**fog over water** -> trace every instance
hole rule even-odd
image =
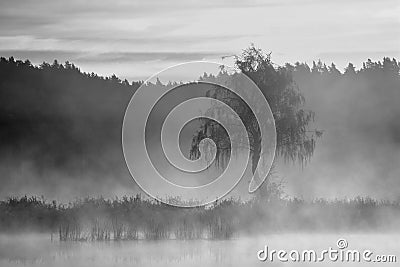
[[[21,236],[0,235],[0,265],[6,267],[29,266],[47,267],[54,266],[74,266],[78,267],[91,265],[92,266],[144,266],[148,267],[163,266],[286,266],[308,266],[315,264],[319,266],[361,266],[367,264],[373,264],[373,266],[394,266],[396,263],[335,262],[331,262],[328,258],[323,262],[280,262],[276,257],[272,262],[268,259],[264,262],[258,260],[257,252],[268,246],[268,250],[284,250],[288,252],[295,249],[301,253],[305,250],[314,250],[319,257],[322,250],[331,248],[338,249],[336,243],[338,239],[345,238],[348,244],[348,250],[359,250],[362,254],[364,250],[372,250],[373,260],[376,255],[396,255],[398,251],[398,237],[379,234],[356,234],[344,233],[312,235],[308,234],[295,233],[289,234],[264,235],[256,237],[249,237],[238,240],[212,241],[199,240],[185,241],[130,242],[94,243],[65,243],[51,242],[49,236],[32,234]]]

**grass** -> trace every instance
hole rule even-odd
[[[229,199],[219,201],[208,207],[186,208],[177,208],[136,195],[135,197],[125,197],[121,199],[87,198],[66,204],[58,204],[54,201],[49,202],[42,198],[33,197],[11,198],[0,202],[0,231],[7,232],[35,231],[57,233],[60,241],[103,241],[118,240],[203,239],[228,239],[233,238],[243,233],[250,234],[257,234],[261,232],[313,231],[341,231],[374,230],[398,231],[400,224],[400,204],[395,202],[381,201],[361,197],[349,200],[339,200],[329,201],[320,199],[309,202],[299,199],[283,199],[279,198],[259,199],[243,202],[239,200]]]

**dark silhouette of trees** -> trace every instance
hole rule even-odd
[[[29,60],[22,61],[12,58],[0,58],[0,144],[0,157],[3,162],[20,162],[26,159],[34,161],[39,170],[54,168],[76,173],[79,177],[86,170],[97,170],[101,173],[108,173],[112,170],[125,169],[120,146],[121,124],[126,106],[132,95],[142,82],[121,81],[115,74],[110,77],[101,77],[94,73],[82,73],[79,68],[69,62],[62,64],[55,60],[52,64],[44,62],[39,66],[33,66]],[[289,161],[297,161],[303,163],[310,159],[315,148],[315,139],[322,133],[309,128],[315,115],[304,107],[305,100],[299,89],[311,86],[322,89],[341,83],[350,88],[367,84],[378,89],[387,86],[400,88],[399,77],[400,64],[395,60],[385,57],[382,61],[374,62],[368,59],[358,71],[350,62],[342,75],[333,63],[328,68],[321,60],[314,62],[312,68],[304,63],[287,64],[283,66],[274,65],[269,54],[265,54],[260,50],[251,46],[236,58],[236,67],[250,77],[259,87],[269,102],[276,121],[278,142],[277,153]],[[250,132],[253,164],[259,161],[259,129],[251,126],[255,119],[247,108],[237,104],[236,108],[241,116],[246,118],[245,123]],[[207,121],[194,139],[192,152],[196,157],[198,143],[202,138],[220,136],[220,147],[229,150],[229,146],[225,145],[227,141],[221,130],[212,125],[212,121]],[[216,76],[205,74],[200,78],[206,81],[231,79],[230,74],[222,71]],[[224,91],[212,91],[209,96],[222,99]],[[176,86],[176,82],[172,81],[165,85],[158,81],[153,86]],[[235,108],[234,100],[222,100]],[[104,155],[101,161],[97,160],[99,155]],[[220,153],[222,158],[226,157],[227,153]],[[209,132],[214,127],[215,133]],[[228,99],[236,97],[229,95]]]
[[[61,64],[56,60],[51,64],[44,62],[38,66],[34,66],[28,61],[16,60],[12,57],[8,59],[0,58],[0,157],[3,162],[17,164],[25,160],[33,163],[39,174],[43,171],[54,170],[67,173],[74,178],[88,172],[109,174],[115,170],[125,170],[123,158],[120,146],[121,126],[125,109],[130,98],[142,82],[134,82],[122,81],[114,75],[110,77],[101,77],[93,73],[82,73],[79,68],[69,62]],[[4,174],[6,180],[8,174]]]
[[[353,63],[349,63],[347,67],[344,69],[344,73],[342,73],[337,69],[335,64],[331,62],[331,66],[327,67],[320,59],[317,63],[313,62],[313,67],[310,69],[308,65],[305,63],[296,62],[294,66],[290,64],[286,64],[285,68],[291,71],[296,81],[304,77],[308,79],[312,79],[317,80],[322,76],[326,77],[326,79],[335,82],[341,81],[342,76],[354,76],[355,78],[362,79],[366,78],[370,81],[376,78],[380,79],[387,77],[392,76],[392,78],[397,79],[399,75],[400,71],[400,65],[395,58],[391,59],[387,57],[384,57],[382,62],[380,61],[375,62],[370,59],[363,63],[361,68],[357,71]],[[313,79],[312,73],[315,75]]]
[[[305,99],[294,81],[292,75],[295,67],[288,64],[283,67],[276,67],[271,60],[270,54],[266,54],[253,46],[248,47],[241,55],[236,57],[235,64],[237,68],[255,82],[269,103],[275,120],[277,136],[277,154],[288,161],[297,161],[302,164],[308,161],[311,157],[314,151],[316,143],[316,137],[320,136],[322,132],[309,129],[309,124],[314,118],[314,113],[303,108]],[[249,137],[253,175],[260,158],[261,144],[261,132],[254,115],[250,109],[238,96],[223,89],[210,90],[209,95],[224,102],[230,106],[238,113],[244,124],[247,130]],[[198,147],[199,142],[206,137],[215,140],[217,147],[220,151],[216,154],[222,160],[230,155],[229,137],[224,132],[223,127],[211,120],[205,119],[202,128],[194,138],[191,153],[192,157],[195,158],[199,156]],[[205,75],[201,78],[206,81],[233,80],[235,76],[222,71],[217,77],[210,77]],[[312,72],[322,72],[325,68],[320,61],[318,65],[313,68]],[[332,68],[332,72],[338,72],[336,68]],[[306,67],[306,71],[310,71]]]
[[[399,73],[399,64],[396,60],[385,57],[382,62],[374,62],[368,59],[358,71],[350,62],[343,73],[333,63],[328,66],[320,60],[314,61],[311,68],[305,63],[298,62],[293,65],[277,66],[272,63],[269,54],[265,54],[252,45],[236,58],[236,67],[246,74],[258,85],[269,102],[276,121],[278,143],[277,148],[278,155],[284,157],[287,161],[307,162],[313,154],[316,138],[321,135],[322,131],[313,129],[314,113],[304,108],[305,100],[300,90],[310,87],[320,91],[330,90],[336,86],[346,87],[350,90],[354,88],[375,88],[375,90],[385,90],[382,88],[400,88]],[[198,144],[204,137],[215,139],[219,149],[229,151],[228,138],[214,121],[204,120],[203,129],[193,138],[192,153],[193,158],[198,157]],[[259,158],[257,144],[258,128],[245,127],[250,130],[250,140],[252,155],[253,170]],[[211,96],[227,103],[235,109],[235,104],[239,103],[233,95],[228,95],[224,101],[224,91],[209,92]],[[222,71],[217,77],[204,75],[202,78],[206,81],[221,80],[227,79],[228,74]],[[251,124],[254,118],[249,120],[249,109],[241,109],[236,107],[241,117],[247,118],[246,125]],[[221,158],[225,159],[229,153],[216,153]]]
[[[351,63],[350,62],[346,68],[345,67],[344,75],[351,76],[352,76],[356,75],[356,71],[354,65]]]
[[[307,202],[298,199],[284,200],[279,193],[282,189],[279,184],[273,184],[268,201],[243,201],[229,199],[215,202],[212,207],[188,209],[178,209],[137,196],[130,196],[119,199],[88,198],[65,204],[60,204],[35,197],[10,198],[0,202],[0,231],[5,232],[28,230],[58,232],[60,240],[97,240],[146,238],[151,239],[172,238],[188,239],[201,238],[204,233],[209,238],[229,238],[237,233],[263,230],[332,229],[372,229],[397,230],[400,220],[400,204],[384,201],[379,202],[366,198],[330,202],[323,200]],[[88,169],[106,173],[117,166],[125,168],[120,149],[120,127],[126,105],[141,82],[130,83],[115,76],[101,77],[93,73],[83,73],[72,63],[61,64],[56,61],[35,66],[28,61],[0,58],[0,161],[18,162],[27,159],[34,160],[42,170],[52,167],[78,173]],[[332,88],[337,84],[351,88],[368,86],[379,93],[386,89],[400,88],[400,65],[396,60],[385,57],[382,61],[367,60],[358,71],[351,62],[342,74],[333,63],[328,67],[319,60],[311,69],[306,63],[287,64],[279,68],[272,63],[270,56],[251,46],[237,60],[237,66],[255,81],[269,101],[277,123],[278,139],[278,152],[290,161],[297,160],[301,162],[312,156],[318,132],[309,128],[314,113],[304,109],[304,99],[298,88],[314,87],[321,90]],[[229,74],[223,71],[217,76],[204,74],[202,78],[207,81],[229,78]],[[221,92],[210,92],[213,97],[221,97]],[[393,138],[398,138],[398,129],[394,129]],[[248,116],[248,110],[244,109],[242,113]],[[167,86],[178,85],[171,81]],[[206,136],[210,136],[208,131],[202,131]],[[382,223],[382,218],[392,218]],[[164,86],[158,83],[148,86]],[[258,135],[255,127],[254,136]],[[99,162],[99,155],[104,155]]]

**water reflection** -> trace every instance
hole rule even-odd
[[[4,267],[29,266],[53,267],[64,266],[144,266],[148,267],[163,266],[267,266],[306,266],[310,264],[270,262],[259,262],[256,255],[257,251],[267,244],[272,248],[289,250],[294,249],[300,250],[305,249],[324,249],[334,245],[338,237],[344,236],[349,242],[349,246],[353,249],[371,249],[377,253],[397,255],[399,246],[400,234],[350,234],[342,233],[341,235],[335,234],[286,234],[268,235],[260,237],[249,237],[230,240],[193,240],[189,241],[175,240],[151,241],[89,242],[52,242],[49,235],[43,234],[0,235],[0,266]],[[322,264],[312,263],[318,266],[340,266],[345,264],[327,262]],[[380,266],[378,263],[373,266]]]

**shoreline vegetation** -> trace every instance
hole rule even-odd
[[[137,196],[108,199],[102,197],[81,199],[65,204],[59,204],[54,201],[49,201],[35,196],[11,197],[6,200],[0,201],[0,233],[42,232],[51,234],[52,240],[69,241],[166,240],[170,239],[187,240],[201,239],[220,240],[235,238],[243,234],[249,235],[254,234],[275,233],[299,231],[314,232],[345,231],[366,231],[395,232],[399,230],[400,220],[400,202],[380,201],[369,198],[358,197],[353,199],[328,201],[321,199],[306,201],[297,198],[291,199],[276,198],[262,199],[255,198],[249,201],[244,202],[239,199],[226,199],[217,201],[207,207],[187,208],[175,207],[146,198],[137,193]]]

